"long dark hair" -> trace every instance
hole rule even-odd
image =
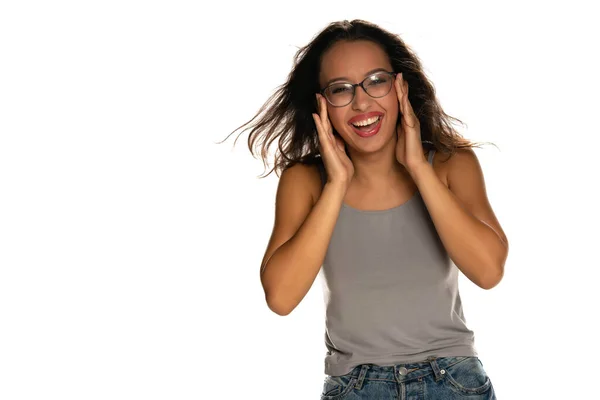
[[[479,147],[479,145],[464,138],[451,126],[451,120],[461,121],[446,114],[436,98],[434,85],[427,79],[419,58],[400,37],[387,31],[372,23],[362,20],[357,19],[350,21],[346,20],[332,23],[314,37],[311,42],[297,51],[294,57],[294,66],[288,76],[287,82],[279,86],[275,92],[264,104],[253,118],[233,131],[230,135],[241,129],[240,134],[249,129],[248,146],[252,156],[259,156],[267,168],[268,150],[274,141],[278,141],[274,159],[274,165],[264,177],[275,171],[278,176],[286,169],[297,163],[310,164],[320,161],[320,156],[316,128],[311,114],[317,110],[315,95],[320,90],[318,76],[323,54],[338,41],[368,40],[380,45],[388,55],[394,72],[403,72],[403,77],[410,87],[409,100],[420,122],[422,143],[425,149],[429,150],[434,148],[450,157],[457,149]]]

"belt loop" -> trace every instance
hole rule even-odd
[[[364,379],[369,368],[369,365],[367,364],[363,364],[360,371],[357,382],[356,381],[355,388],[358,390],[360,390],[362,386],[363,382]]]
[[[433,356],[427,359],[427,360],[431,365],[432,369],[434,373],[435,379],[436,382],[443,378],[443,375],[437,363],[436,358],[437,357]]]

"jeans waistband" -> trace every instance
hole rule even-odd
[[[451,357],[436,357],[432,356],[421,362],[403,363],[387,366],[382,366],[371,364],[362,364],[355,367],[347,376],[356,380],[355,387],[360,389],[365,379],[386,380],[393,382],[406,382],[421,378],[433,373],[435,381],[442,379],[445,373],[445,369],[470,357],[467,356]]]

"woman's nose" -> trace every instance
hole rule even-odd
[[[361,86],[357,86],[359,87],[356,87],[354,98],[352,102],[352,106],[354,110],[362,110],[366,109],[372,100],[372,99],[365,91]]]

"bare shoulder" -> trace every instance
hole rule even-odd
[[[283,171],[280,180],[280,185],[293,185],[295,188],[294,193],[303,192],[309,194],[311,198],[311,205],[315,204],[319,197],[321,192],[321,179],[319,170],[317,164],[309,164],[297,163]]]
[[[479,161],[475,152],[472,148],[462,148],[455,150],[454,154],[449,154],[438,151],[435,152],[432,165],[438,176],[447,187],[450,188],[451,182],[451,175],[458,176],[467,171],[475,172],[483,175]]]
[[[480,164],[476,154],[473,149],[469,148],[456,149],[455,153],[448,157],[447,155],[439,155],[445,159],[449,159],[443,163],[447,176],[455,175],[466,169],[471,170],[475,169],[479,171],[476,172],[481,172]]]

